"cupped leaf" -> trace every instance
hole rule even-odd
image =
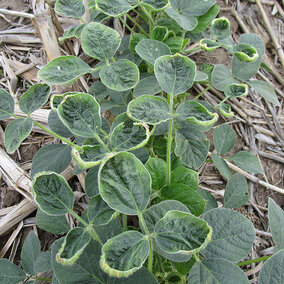
[[[147,37],[147,36],[141,33],[133,33],[130,38],[129,43],[129,49],[132,53],[136,54],[135,48],[136,46],[142,39],[146,39]]]
[[[101,125],[100,107],[96,100],[92,96],[88,94],[82,93],[77,93],[79,94],[65,96],[58,108],[58,114],[62,121],[69,129],[73,133],[78,136],[87,137],[91,138],[96,136],[99,132]]]
[[[229,208],[236,208],[240,207],[245,204],[248,200],[248,186],[247,181],[244,176],[238,173],[236,173],[229,179],[226,185],[224,199],[224,207]]]
[[[63,36],[59,38],[59,41],[63,42],[64,40],[75,37],[76,38],[81,38],[81,35],[82,31],[86,25],[87,24],[81,24],[79,25],[71,26],[67,29],[64,32]]]
[[[132,274],[137,270],[141,268],[149,254],[150,247],[149,242],[146,237],[139,232],[135,231],[127,231],[107,241],[102,248],[102,254],[100,262],[101,267],[105,272],[111,276],[118,277],[127,277]]]
[[[269,283],[282,284],[284,283],[284,274],[283,270],[284,260],[284,250],[281,250],[275,254],[269,259],[265,262],[261,270],[259,275],[258,282],[260,284],[265,284]]]
[[[148,95],[145,95],[131,101],[128,105],[127,113],[132,119],[152,125],[155,125],[168,120],[172,117],[171,116],[169,106],[166,100],[162,98]]]
[[[26,279],[26,273],[17,266],[8,260],[9,259],[2,258],[0,260],[0,280],[1,284],[16,284]]]
[[[222,155],[227,153],[230,152],[235,144],[237,137],[236,133],[232,128],[231,126],[226,124],[222,124],[214,129],[213,136],[213,142],[216,149],[219,154]]]
[[[81,34],[82,47],[85,53],[94,58],[99,60],[103,60],[107,61],[113,56],[114,56],[121,42],[119,34],[117,31],[104,25],[100,23],[91,22],[84,28]]]
[[[223,17],[213,20],[213,21],[210,28],[210,31],[213,36],[214,37],[220,40],[227,38],[230,34],[231,33],[230,28],[230,22],[227,18]]]
[[[55,4],[55,11],[58,15],[70,17],[75,18],[80,18],[84,15],[85,11],[83,0],[57,0]]]
[[[209,284],[213,283],[224,284],[230,283],[231,284],[249,284],[248,278],[242,270],[237,266],[235,264],[224,259],[219,259],[209,258],[196,263],[190,271],[187,284]]]
[[[205,38],[201,40],[199,45],[201,49],[207,52],[211,52],[220,47],[221,47],[221,43],[220,45],[219,43],[215,41],[210,39]]]
[[[199,125],[206,126],[210,125],[216,122],[218,117],[218,114],[209,112],[204,106],[199,103],[195,101],[191,101],[187,100],[186,101],[180,104],[177,109],[176,112],[179,120],[190,122],[190,123]]]
[[[182,163],[191,168],[196,169],[202,166],[206,159],[208,154],[209,148],[209,141],[206,137],[204,133],[196,128],[190,126],[181,128],[176,131],[176,137],[175,154],[180,158]]]
[[[162,188],[166,185],[167,181],[167,164],[163,159],[157,158],[149,158],[149,159],[145,165],[146,168],[150,174],[152,179],[152,189],[157,190],[161,189]]]
[[[156,224],[154,229],[156,234],[155,236],[155,240],[160,249],[168,253],[178,253],[188,255],[197,252],[206,247],[211,238],[212,230],[205,221],[191,214],[175,210],[167,212],[165,216],[160,220]]]
[[[198,173],[192,170],[188,169],[183,166],[179,166],[173,170],[171,174],[171,183],[179,184],[183,184],[187,186],[192,190],[196,190],[198,187]]]
[[[258,159],[253,153],[245,151],[242,151],[238,152],[229,157],[227,157],[242,169],[251,173],[256,173],[254,174],[263,173],[263,171],[260,163]]]
[[[223,103],[219,105],[219,110],[222,115],[226,117],[232,117],[234,114],[234,112],[232,112],[231,107],[229,104],[225,104]]]
[[[41,209],[46,213],[50,215],[57,216],[63,215],[67,213],[73,209],[74,201],[74,196],[72,190],[65,179],[61,176],[53,172],[43,172],[36,175],[33,181],[33,186],[32,190],[33,196],[35,200],[38,204]]]
[[[63,123],[60,119],[56,111],[51,110],[48,117],[48,125],[50,129],[61,136],[65,138],[69,138],[73,136],[75,135],[63,124]]]
[[[19,118],[9,123],[5,130],[5,145],[7,152],[7,153],[11,154],[15,152],[23,141],[28,137],[32,130],[33,123],[32,119],[28,118]]]
[[[99,183],[99,190],[102,197],[110,207],[122,213],[130,215],[137,215],[139,211],[141,211],[146,208],[150,198],[151,188],[151,178],[149,173],[141,162],[133,154],[125,152],[120,152],[105,162],[100,169],[98,177]]]
[[[143,95],[153,95],[157,94],[162,91],[162,89],[159,84],[155,76],[150,76],[145,78],[144,78],[138,82],[138,83],[134,89],[133,92],[134,97],[137,98]]]
[[[39,150],[35,155],[33,158],[31,170],[31,175],[33,178],[35,174],[44,171],[53,171],[59,174],[60,173],[67,168],[71,161],[71,148],[69,145],[61,144],[54,144],[50,145],[47,145]]]
[[[229,167],[228,166],[225,160],[217,155],[213,152],[212,151],[211,156],[212,160],[215,166],[221,174],[223,176],[228,179],[230,179],[233,174]]]
[[[143,59],[148,62],[154,65],[156,59],[162,56],[171,54],[171,51],[169,47],[161,41],[149,39],[143,39],[136,45],[135,49],[136,53]]]
[[[269,198],[268,203],[268,214],[269,224],[273,239],[277,249],[284,249],[284,213],[283,209],[280,208],[272,198]]]
[[[122,92],[131,89],[135,87],[139,80],[139,70],[136,64],[128,60],[124,59],[120,59],[120,60],[105,66],[100,70],[99,75],[104,85],[111,89]]]
[[[196,66],[194,62],[188,58],[179,54],[171,56],[162,56],[155,61],[154,69],[156,77],[159,83],[163,90],[172,95],[177,95],[186,92],[193,84],[195,79],[196,73]]]
[[[253,80],[246,82],[249,86],[253,88],[260,96],[272,103],[276,106],[280,106],[280,104],[276,94],[273,87],[268,83],[264,81],[256,80]]]
[[[225,87],[224,93],[226,97],[231,98],[233,98],[245,96],[248,94],[248,86],[245,84],[234,83]]]
[[[91,235],[89,233],[86,229],[81,227],[77,227],[69,231],[65,238],[63,243],[56,256],[56,260],[64,265],[70,265],[74,264],[76,260],[77,260],[89,243],[91,239]]]
[[[150,37],[152,40],[163,41],[168,37],[168,28],[166,27],[161,26],[158,26],[154,27],[150,33]]]
[[[14,114],[14,101],[11,95],[3,89],[0,89],[0,120],[2,120],[8,118],[12,115]]]
[[[163,188],[161,192],[161,198],[165,200],[165,199],[170,200],[176,200],[182,203],[187,206],[191,213],[197,216],[199,216],[203,213],[206,203],[206,201],[194,190],[188,186],[184,184],[174,183],[172,183],[168,186]]]
[[[31,275],[35,275],[34,266],[34,264],[36,260],[39,256],[41,251],[40,250],[40,242],[38,238],[33,231],[30,231],[24,243],[21,253],[21,263],[23,268],[27,273]]]
[[[213,231],[212,239],[205,249],[201,253],[207,258],[221,258],[229,261],[236,262],[241,260],[247,256],[250,251],[252,247],[255,236],[255,231],[253,226],[251,222],[241,214],[237,212],[230,209],[221,208],[217,208],[209,211],[204,214],[203,219],[212,227]]]
[[[247,44],[238,44],[238,45],[234,47],[234,55],[241,61],[247,62],[251,62],[255,61],[258,57],[258,53],[256,49],[251,45]]]
[[[86,63],[78,57],[72,56],[61,56],[63,57],[58,57],[52,60],[45,66],[38,71],[38,77],[47,83],[56,85],[72,83],[74,80],[85,74],[92,72],[92,68]]]
[[[110,16],[111,16],[115,17],[127,12],[135,7],[138,3],[138,1],[136,0],[96,0],[96,2],[97,8],[106,14]]]

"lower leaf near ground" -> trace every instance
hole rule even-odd
[[[22,281],[26,278],[26,273],[17,266],[8,260],[4,258],[2,259],[0,259],[0,283],[3,284],[16,284]]]

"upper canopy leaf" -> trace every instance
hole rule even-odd
[[[216,2],[216,0],[186,0],[182,1],[178,0],[170,0],[169,3],[170,1],[171,6],[181,13],[182,13],[187,16],[200,16],[206,13]]]
[[[0,89],[0,120],[2,120],[7,118],[11,116],[14,112],[14,101],[12,96],[7,92],[3,89]]]
[[[55,4],[55,11],[58,15],[70,17],[75,18],[80,18],[84,15],[85,11],[83,0],[57,0]]]
[[[97,8],[106,14],[110,16],[111,16],[115,17],[127,12],[132,9],[137,5],[138,5],[138,1],[136,0],[96,0],[96,2]]]

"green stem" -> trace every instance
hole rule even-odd
[[[121,16],[118,16],[118,17],[120,20],[130,32],[134,34],[135,33],[131,27],[123,20]]]
[[[112,55],[111,59],[115,64],[116,61]]]
[[[50,278],[40,278],[36,276],[35,275],[34,280],[43,281],[50,282],[53,280]]]
[[[237,263],[238,266],[248,265],[254,263],[264,261],[270,258],[272,255],[268,255],[270,256],[265,256],[260,258],[249,260]]]
[[[130,21],[131,21],[138,27],[142,34],[146,35],[148,38],[148,35],[144,29],[138,24],[136,20],[134,20],[127,12],[126,15]]]
[[[151,273],[152,272],[153,264],[153,246],[151,238],[149,241],[149,249],[148,264],[148,269]]]
[[[61,136],[49,129],[39,123],[35,121],[33,121],[33,123],[51,135],[63,141],[69,145],[75,148],[79,151],[81,151],[81,147],[68,140]]]
[[[186,54],[191,53],[195,51],[197,51],[201,49],[202,48],[199,47],[195,48],[182,51],[182,53]]]
[[[106,151],[107,152],[111,152],[104,142],[103,141],[99,136],[99,135],[96,134],[95,137],[98,141],[104,148]]]
[[[210,84],[209,86],[197,95],[194,99],[195,100],[196,100],[201,96],[212,87],[211,86]]]
[[[108,134],[102,129],[100,129],[100,132],[104,134],[104,135],[108,137]]]
[[[148,19],[149,23],[149,31],[153,30],[152,29],[152,26],[156,25],[155,24],[153,20],[151,15],[145,7],[141,6],[140,7],[142,10],[144,14],[145,14]]]
[[[123,214],[123,232],[126,232],[127,230],[127,215],[125,214]]]
[[[224,102],[228,100],[228,97],[225,97],[215,108],[219,106],[224,103]]]
[[[93,68],[92,72],[98,71],[104,67],[105,66],[100,66],[96,68]]]
[[[168,185],[170,185],[171,181],[171,151],[172,139],[173,121],[174,109],[173,111],[174,100],[174,96],[170,94],[169,96],[168,94],[168,98],[170,101],[170,112],[172,116],[172,117],[169,122],[168,138],[167,145],[167,171],[168,181]]]

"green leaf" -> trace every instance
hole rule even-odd
[[[51,252],[49,251],[45,251],[47,252],[41,252],[34,263],[34,264],[33,268],[36,274],[38,273],[52,270],[51,257]]]
[[[138,3],[138,1],[134,0],[96,0],[97,8],[106,14],[110,16],[115,17],[125,13],[134,8]]]
[[[51,110],[48,117],[48,125],[50,129],[59,135],[65,138],[69,138],[75,135],[71,132],[69,130],[63,123],[60,119],[56,111]]]
[[[64,32],[63,36],[59,38],[59,41],[63,42],[64,40],[75,37],[76,38],[81,38],[81,35],[82,31],[86,25],[87,24],[81,24],[79,25],[71,26],[67,29]]]
[[[82,93],[66,96],[59,106],[58,109],[58,114],[64,124],[68,127],[70,131],[76,135],[84,137],[94,137],[98,134],[101,127],[100,106],[92,96],[88,94]]]
[[[223,103],[219,105],[219,110],[223,116],[228,117],[232,117],[234,114],[235,113],[231,111],[231,106],[229,104],[225,104]]]
[[[83,0],[57,0],[55,6],[55,11],[58,15],[70,17],[75,18],[80,18],[84,15],[85,11]]]
[[[135,54],[136,54],[136,53],[135,49],[137,44],[143,39],[147,38],[147,36],[143,34],[139,33],[133,33],[130,38],[129,43],[129,50]]]
[[[185,127],[177,130],[176,133],[176,137],[175,154],[181,159],[182,163],[191,168],[196,169],[202,166],[206,159],[208,154],[209,148],[209,141],[206,137],[204,133],[196,128],[192,127]]]
[[[32,190],[33,196],[35,200],[43,211],[49,215],[58,216],[63,215],[67,213],[73,209],[74,201],[74,196],[72,190],[69,186],[66,180],[61,176],[55,173],[51,172],[43,172],[36,175],[33,181],[33,186]]]
[[[11,154],[15,152],[19,147],[22,142],[29,136],[32,130],[33,123],[32,119],[28,118],[19,118],[9,123],[5,130],[5,145],[7,152],[7,153]]]
[[[131,101],[128,105],[127,113],[132,119],[152,125],[155,125],[168,120],[172,117],[171,116],[168,103],[164,98],[153,96],[145,95]]]
[[[253,88],[259,95],[268,101],[272,103],[276,106],[280,106],[280,104],[276,94],[273,87],[268,83],[264,81],[256,80],[252,80],[247,82],[246,82],[249,86]]]
[[[69,231],[65,238],[63,243],[61,247],[56,256],[56,260],[64,265],[73,265],[82,253],[89,243],[91,239],[91,235],[89,233],[85,228],[78,227]]]
[[[172,54],[178,53],[182,50],[185,39],[182,38],[177,36],[173,36],[175,37],[171,37],[167,39],[166,39],[164,43],[169,47]]]
[[[98,175],[99,167],[97,166],[93,166],[88,172],[85,178],[85,190],[88,197],[90,198],[99,194],[98,183]]]
[[[223,259],[216,259],[212,258],[210,259],[206,259],[196,263],[190,271],[190,272],[187,284],[217,284],[248,284],[250,283],[247,278],[244,272],[237,266],[233,263]]]
[[[150,199],[151,187],[151,178],[149,173],[141,162],[133,154],[125,152],[121,152],[106,161],[100,169],[98,177],[99,183],[99,190],[102,197],[110,207],[122,213],[130,215],[137,215],[139,211],[145,209]]]
[[[234,83],[227,86],[226,87],[224,91],[225,96],[229,98],[233,98],[245,96],[248,94],[248,86],[245,84]]]
[[[225,160],[217,155],[213,152],[211,153],[211,157],[215,166],[221,174],[223,176],[228,179],[230,179],[233,174],[229,167],[228,166]]]
[[[217,42],[213,40],[207,38],[203,38],[202,40],[201,38],[199,45],[201,49],[207,52],[211,52],[220,47],[221,47],[220,43]]]
[[[283,271],[284,259],[284,250],[281,250],[275,254],[269,259],[265,262],[261,270],[259,275],[258,282],[260,284],[269,284],[267,283],[283,284],[284,282],[284,275]]]
[[[192,254],[199,251],[205,247],[211,238],[212,230],[205,221],[189,213],[173,210],[168,212],[167,212],[165,216],[160,220],[156,224],[154,229],[156,234],[155,240],[160,249],[168,253],[178,253],[188,255]]]
[[[213,231],[212,239],[205,249],[200,253],[207,258],[221,258],[229,261],[236,262],[241,260],[246,257],[251,250],[255,236],[255,231],[253,226],[251,222],[241,214],[235,211],[230,209],[221,208],[217,208],[209,211],[204,214],[203,219],[212,227]]]
[[[161,41],[149,39],[141,39],[135,48],[136,53],[144,60],[154,65],[156,59],[162,56],[171,54],[171,51],[169,47]]]
[[[230,125],[222,124],[214,129],[213,136],[213,142],[216,149],[219,154],[222,155],[227,153],[230,152],[235,144],[237,137],[236,132],[234,131]]]
[[[150,8],[154,8],[156,10],[160,10],[167,6],[168,4],[168,0],[143,0],[142,3],[143,4],[146,6],[150,6]]]
[[[60,216],[51,216],[47,214],[44,212],[39,208],[37,211],[36,216],[36,225],[40,228],[48,232],[55,234],[62,234],[66,233],[70,230],[70,226],[65,216],[64,215]]]
[[[208,80],[209,77],[208,76],[206,73],[199,71],[197,71],[196,74],[195,82],[202,82]]]
[[[98,9],[93,9],[92,11],[91,9],[90,16],[90,21],[95,22],[102,22],[102,21],[107,19],[110,17],[104,13],[97,10]]]
[[[178,106],[176,112],[178,116],[178,119],[189,122],[190,123],[203,126],[207,126],[212,124],[216,122],[218,117],[218,114],[209,112],[204,106],[199,103],[195,101],[192,101],[186,100]]]
[[[131,122],[129,123],[125,122],[120,124],[114,128],[110,137],[110,145],[112,149],[114,152],[135,150],[144,146],[145,146],[150,136],[149,128],[147,125],[139,123],[135,123]]]
[[[268,214],[269,224],[273,239],[277,249],[283,249],[284,247],[284,213],[283,209],[280,208],[272,198],[269,198],[268,203]]]
[[[201,0],[203,1],[197,0],[187,0],[183,1],[177,0],[171,0],[169,1],[172,7],[173,7],[181,13],[183,13],[188,16],[199,16],[205,14],[216,2],[216,0]]]
[[[245,204],[248,200],[248,186],[247,181],[244,176],[238,173],[236,173],[229,179],[226,185],[224,199],[224,207],[229,208],[236,208],[240,207]]]
[[[214,208],[218,208],[218,204],[216,200],[212,195],[212,194],[207,191],[200,188],[197,188],[197,193],[206,201],[206,205],[204,210],[203,213],[203,214],[208,211]]]
[[[31,275],[35,275],[36,273],[34,270],[34,264],[36,260],[39,256],[41,251],[40,248],[40,242],[38,238],[33,231],[30,231],[30,232],[25,240],[21,253],[21,263],[23,268],[27,273]]]
[[[101,268],[107,273],[111,276],[118,277],[127,277],[132,274],[137,270],[141,268],[147,257],[148,257],[150,248],[148,239],[143,235],[136,231],[127,231],[107,241],[102,248],[102,254],[100,262]]]
[[[153,95],[157,94],[162,91],[162,89],[159,84],[155,76],[150,76],[140,80],[134,89],[133,92],[134,97],[137,98],[143,95]]]
[[[168,30],[167,27],[159,26],[155,26],[157,27],[154,27],[150,33],[150,37],[152,40],[163,41],[167,38],[168,34]]]
[[[152,158],[151,156],[145,165],[146,169],[147,169],[151,176],[152,182],[152,189],[157,190],[161,189],[163,187],[167,184],[167,163],[163,160],[159,158]]]
[[[8,118],[12,115],[14,114],[14,101],[12,96],[7,92],[3,89],[0,89],[0,120],[2,120]]]
[[[171,183],[182,184],[186,185],[188,187],[192,190],[196,190],[198,187],[198,173],[192,170],[188,169],[183,166],[179,166],[173,170],[171,174]]]
[[[174,183],[172,183],[168,186],[163,188],[161,192],[161,198],[165,200],[165,199],[170,200],[175,200],[179,201],[185,205],[187,206],[191,213],[197,216],[201,215],[203,213],[206,203],[206,201],[194,190],[188,186],[184,184]]]
[[[258,53],[256,49],[251,45],[247,44],[239,44],[235,46],[234,47],[234,55],[241,61],[247,62],[251,62],[255,61],[258,57]]]
[[[212,76],[211,79],[213,87],[220,91],[224,92],[224,91],[226,87],[227,86],[231,84],[238,83],[238,81],[233,78],[230,71],[226,66],[222,64],[219,64],[215,66],[212,72]]]
[[[78,57],[72,56],[62,56],[56,58],[52,60],[45,66],[38,71],[38,77],[44,81],[49,84],[56,85],[65,84],[69,84],[81,76],[88,73],[92,73],[92,68],[86,63]]]
[[[83,30],[81,35],[82,47],[85,53],[94,58],[99,60],[103,60],[107,61],[113,56],[114,56],[121,42],[119,34],[117,31],[104,25],[100,23],[90,22],[92,23],[87,24]]]
[[[71,161],[71,147],[67,145],[63,144],[50,144],[52,145],[47,145],[42,148],[34,155],[32,163],[31,171],[31,175],[33,178],[35,174],[44,171],[53,171],[60,174],[61,172],[67,168]]]
[[[104,225],[108,224],[113,217],[114,217],[115,211],[109,207],[101,197],[102,196],[98,195],[91,198],[88,207],[87,213],[88,219],[90,223],[96,226],[99,225]]]
[[[210,28],[210,31],[213,36],[219,40],[221,40],[227,38],[230,34],[231,33],[230,28],[230,23],[228,19],[224,17],[223,17],[213,20],[213,21]]]
[[[16,284],[24,280],[25,280],[26,276],[25,272],[22,270],[17,266],[8,260],[4,258],[1,258],[0,261],[0,280],[1,284]]]
[[[193,84],[195,79],[196,73],[196,66],[194,62],[188,58],[179,54],[171,56],[162,56],[155,61],[154,69],[156,77],[160,85],[164,91],[172,95],[177,95],[186,92]]]
[[[263,171],[260,163],[258,159],[253,153],[245,151],[240,151],[227,158],[232,161],[238,166],[242,169],[248,172],[256,174],[261,173],[263,173]]]
[[[130,61],[125,59],[122,59],[115,62],[105,66],[100,70],[99,75],[104,85],[111,89],[118,91],[125,91],[131,89],[135,87],[139,80],[139,70],[136,64]]]

